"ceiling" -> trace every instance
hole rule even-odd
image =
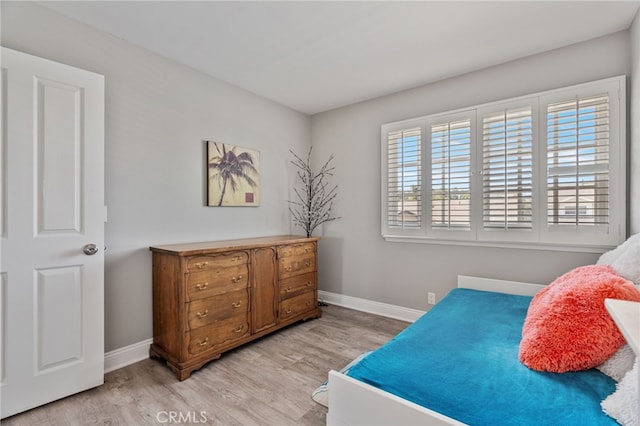
[[[375,1],[253,1],[54,1],[40,4],[142,47],[304,113],[312,114],[395,92],[627,29],[630,25],[638,8],[638,1]]]

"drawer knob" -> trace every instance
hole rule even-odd
[[[196,316],[201,319],[207,317],[208,313],[208,309],[203,312],[196,312]]]
[[[287,293],[291,291],[291,287],[288,287],[283,290]]]
[[[305,284],[307,287],[312,285],[312,282],[311,281],[307,281]]]
[[[311,301],[307,301],[305,305],[308,306],[309,306],[313,303]]]
[[[287,308],[287,311],[286,309],[285,314],[290,314],[292,312],[291,308]]]
[[[307,261],[305,264],[306,267],[309,267],[313,265],[313,262],[311,261]]]
[[[287,266],[285,269],[286,272],[288,272],[292,271],[292,266]]]
[[[236,276],[232,277],[232,282],[236,283],[237,282],[241,281],[243,277],[244,276],[240,275],[236,277],[234,277]]]
[[[304,252],[307,253],[311,252],[312,250],[312,248],[310,247],[306,247],[308,248],[305,248]]]
[[[232,259],[232,261],[237,261],[241,260],[241,257],[239,256],[234,256]]]
[[[235,334],[236,333],[241,333],[243,330],[243,326],[241,325],[239,326],[235,329],[233,330]]]
[[[199,290],[203,290],[207,288],[209,284],[208,282],[203,282],[205,283],[200,283],[196,284],[196,288]]]
[[[203,346],[205,346],[209,344],[209,339],[207,336],[205,339],[199,342],[198,341],[198,345],[202,347]]]
[[[208,262],[197,262],[196,264],[195,262],[195,267],[199,269],[202,269],[207,267],[208,266]]]
[[[242,303],[242,301],[235,301],[237,302],[233,302],[232,305],[233,308],[237,308],[241,307]]]

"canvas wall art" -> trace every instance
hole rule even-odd
[[[207,206],[259,206],[259,151],[207,140]]]

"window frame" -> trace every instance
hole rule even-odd
[[[538,216],[535,211],[539,198],[537,187],[540,180],[539,170],[536,166],[540,160],[540,154],[536,142],[539,136],[539,128],[536,124],[539,119],[539,105],[537,99],[528,97],[488,104],[478,107],[476,111],[479,124],[476,129],[476,170],[481,176],[479,180],[481,184],[484,177],[483,160],[484,141],[482,137],[483,133],[483,118],[487,115],[501,111],[517,109],[527,107],[531,107],[532,133],[532,160],[533,164],[532,169],[532,221],[530,229],[523,229],[513,228],[509,229],[497,228],[484,228],[484,214],[483,210],[484,202],[483,184],[480,185],[478,197],[481,201],[477,206],[479,223],[477,231],[477,240],[490,242],[494,241],[523,243],[536,242],[539,237],[538,229],[540,225]]]
[[[381,157],[381,166],[383,178],[382,181],[382,201],[381,205],[382,225],[382,233],[384,234],[390,230],[393,230],[393,235],[398,236],[410,237],[415,236],[424,236],[425,225],[424,218],[425,198],[422,190],[421,203],[421,207],[422,217],[421,226],[413,228],[403,228],[393,227],[389,225],[388,207],[389,180],[388,155],[388,135],[399,130],[404,130],[417,127],[421,129],[421,141],[424,141],[425,129],[425,120],[421,118],[416,119],[410,119],[381,126],[381,145],[383,154]],[[421,148],[421,185],[424,185],[424,145]]]
[[[430,130],[432,125],[437,125],[448,121],[448,123],[461,121],[467,119],[470,121],[471,145],[471,167],[473,171],[473,130],[476,123],[475,116],[472,109],[466,109],[451,113],[438,114],[427,117],[425,121],[425,128],[426,134],[423,139],[426,145],[423,150],[423,171],[424,169],[422,188],[428,191],[423,197],[426,205],[422,208],[423,215],[427,215],[424,220],[426,227],[425,231],[428,238],[455,240],[468,240],[474,233],[474,225],[473,205],[471,202],[470,219],[470,228],[467,230],[458,229],[454,230],[444,230],[433,227],[432,204],[433,200],[433,196],[431,181],[433,163],[431,145],[432,147],[432,134]],[[470,182],[471,200],[474,196],[474,181],[471,177]]]
[[[597,253],[617,245],[626,238],[627,193],[626,184],[627,169],[626,156],[627,145],[626,124],[626,76],[619,76],[497,101],[381,125],[382,169],[382,201],[381,234],[386,241],[518,248],[588,252]],[[547,225],[547,105],[560,101],[566,101],[568,96],[581,98],[609,94],[608,177],[609,181],[608,208],[608,226],[592,225],[572,229],[568,226]],[[483,117],[497,111],[531,105],[533,142],[533,160],[532,229],[485,229],[483,213],[483,141],[482,137]],[[441,122],[458,120],[462,118],[471,119],[471,169],[470,178],[471,196],[470,227],[469,231],[432,229],[431,150],[431,125]],[[421,126],[422,155],[421,166],[422,180],[421,187],[422,227],[414,229],[395,229],[388,226],[387,209],[387,134],[417,123]]]
[[[565,100],[567,95],[573,92],[580,91],[580,98],[599,95],[606,93],[609,95],[609,178],[609,225],[598,225],[591,227],[581,227],[579,232],[560,225],[555,225],[541,229],[541,241],[553,244],[568,244],[582,245],[586,239],[597,237],[604,246],[615,246],[623,241],[626,235],[626,213],[627,209],[626,190],[626,178],[627,174],[626,153],[627,146],[626,133],[626,115],[625,78],[622,76],[573,86],[544,93],[540,97],[540,106],[541,110],[548,105],[558,101]],[[546,159],[548,143],[545,119],[539,122],[541,139],[542,157]],[[549,187],[545,184],[540,193],[539,215],[542,219],[547,217],[546,191]],[[545,182],[547,178],[546,167],[546,160],[537,164],[542,170]]]

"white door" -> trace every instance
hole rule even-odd
[[[103,317],[104,219],[104,77],[96,74],[1,47],[0,104],[0,413],[3,418],[103,383],[104,367]],[[86,255],[82,248],[94,243],[98,251],[92,256],[88,246]]]

